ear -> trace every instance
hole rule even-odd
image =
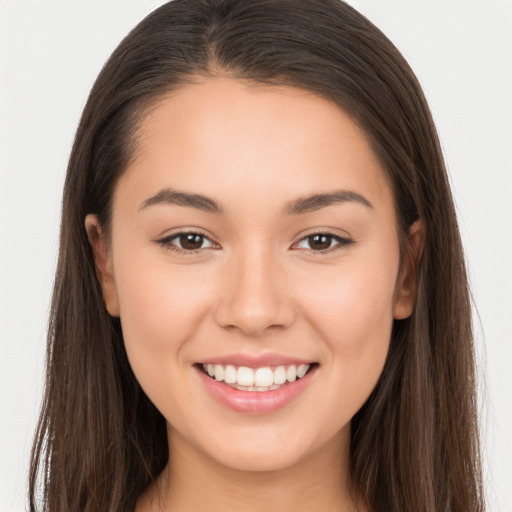
[[[426,235],[424,225],[420,219],[412,224],[409,230],[407,238],[407,245],[396,284],[393,309],[393,314],[395,319],[404,319],[409,317],[413,312],[416,301],[418,267],[421,260],[424,247]]]
[[[108,313],[112,316],[119,316],[119,303],[113,275],[112,261],[111,254],[100,224],[96,215],[90,214],[85,217],[85,226],[89,241],[92,247],[94,256],[97,275],[101,285],[103,297]]]

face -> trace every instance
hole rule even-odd
[[[260,470],[285,468],[334,445],[342,446],[348,439],[350,421],[374,388],[383,368],[388,350],[393,319],[408,317],[414,304],[407,258],[401,267],[393,196],[391,188],[363,133],[342,110],[327,100],[294,87],[269,87],[219,77],[188,85],[161,100],[143,121],[135,157],[115,189],[111,235],[107,244],[93,215],[85,221],[94,250],[107,308],[112,315],[120,316],[127,355],[142,389],[167,420],[171,444],[181,444],[230,468]]]

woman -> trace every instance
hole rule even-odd
[[[33,455],[30,492],[34,511],[37,476],[43,475],[43,507],[53,510],[279,510],[441,511],[482,510],[474,389],[474,365],[467,280],[453,203],[435,130],[419,84],[394,46],[360,14],[338,0],[223,1],[175,0],[158,9],[139,24],[118,47],[95,82],[79,126],[65,184],[60,250],[49,337],[47,390]]]

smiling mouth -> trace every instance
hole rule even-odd
[[[197,365],[199,369],[213,380],[220,382],[232,388],[243,391],[258,392],[263,392],[276,390],[296,381],[302,378],[315,367],[319,365],[316,363],[297,365],[288,365],[270,366],[255,368],[240,366],[204,363]]]

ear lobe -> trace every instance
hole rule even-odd
[[[426,237],[425,228],[421,220],[418,220],[411,225],[408,233],[407,248],[401,266],[395,288],[395,293],[393,311],[394,319],[403,319],[407,318],[412,314],[416,302],[417,282],[417,274],[423,251]]]
[[[97,275],[101,285],[103,297],[107,311],[112,316],[119,316],[119,303],[113,273],[111,255],[100,224],[96,215],[90,214],[85,217],[85,227],[87,232],[88,238],[93,250],[94,257]]]

